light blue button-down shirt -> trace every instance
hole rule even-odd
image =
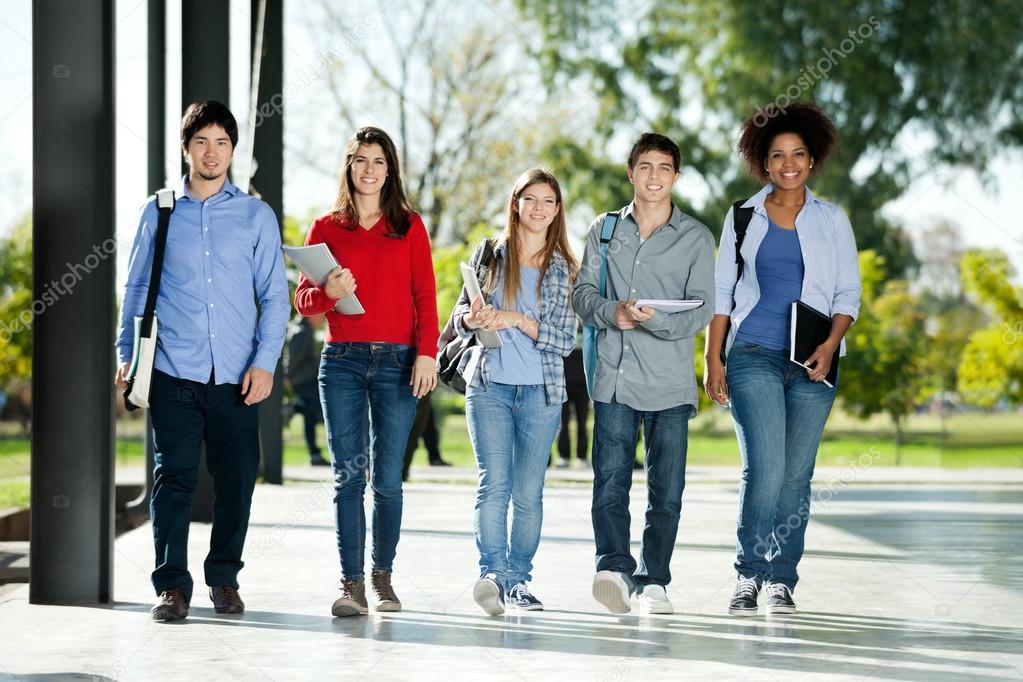
[[[804,268],[800,301],[828,315],[843,314],[856,318],[860,308],[861,290],[858,257],[853,231],[847,216],[839,206],[815,197],[807,187],[803,207],[798,214],[795,222]],[[760,290],[756,270],[757,253],[768,231],[768,216],[763,203],[774,188],[770,183],[742,205],[754,209],[741,250],[744,262],[743,278],[737,280],[735,257],[735,235],[732,209],[727,213],[722,232],[715,271],[716,294],[715,314],[729,315],[731,322],[726,343],[726,353],[730,350],[737,331],[760,299]],[[840,354],[845,355],[845,342],[843,338]]]
[[[184,177],[176,193],[176,206],[170,221],[162,278],[156,306],[158,337],[155,368],[178,378],[207,383],[213,372],[216,384],[241,383],[247,368],[256,367],[274,373],[282,348],[291,307],[282,254],[279,227],[273,210],[264,202],[245,193],[226,180],[220,191],[201,202],[188,194]],[[150,279],[158,214],[155,196],[142,209],[129,263],[117,347],[121,363],[131,360],[134,335],[133,317],[142,316]]]

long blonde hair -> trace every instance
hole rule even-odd
[[[505,246],[505,260],[502,305],[507,309],[515,305],[516,297],[520,284],[520,266],[518,249],[520,223],[519,219],[518,202],[522,194],[530,187],[537,184],[547,184],[555,194],[558,210],[547,230],[541,259],[540,274],[537,283],[537,300],[541,297],[542,283],[555,253],[561,254],[568,264],[570,282],[573,281],[578,270],[578,264],[569,246],[561,188],[554,175],[548,169],[534,168],[523,173],[517,180],[509,199],[505,228],[497,243]],[[492,291],[497,277],[496,259],[491,264],[485,286],[486,291]]]

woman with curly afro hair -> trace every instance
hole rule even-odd
[[[844,336],[858,314],[861,291],[856,244],[850,223],[842,208],[816,197],[806,184],[823,166],[837,139],[834,125],[816,105],[798,103],[757,113],[743,123],[738,149],[753,177],[766,184],[760,192],[729,210],[724,222],[717,261],[715,314],[708,328],[704,385],[711,400],[730,407],[743,461],[737,529],[737,584],[729,606],[730,615],[757,616],[759,591],[765,590],[767,615],[795,613],[793,593],[798,578],[796,567],[802,555],[810,505],[810,482],[822,433],[835,398],[836,388],[825,381],[837,348],[844,355]],[[831,317],[831,334],[805,361],[806,368],[789,361],[790,309],[797,300]]]

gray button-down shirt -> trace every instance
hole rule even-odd
[[[599,241],[603,215],[597,217],[590,226],[581,270],[574,289],[574,308],[584,323],[599,328],[597,365],[591,398],[597,402],[616,401],[640,411],[658,411],[686,404],[697,406],[698,396],[694,368],[694,336],[708,324],[714,312],[714,242],[710,230],[674,206],[669,220],[641,244],[637,223],[633,217],[634,205],[630,204],[619,212],[620,218],[609,246],[606,296],[599,293],[600,252]],[[693,310],[671,313],[657,311],[651,319],[631,330],[622,331],[615,325],[615,308],[618,301],[633,299],[697,299],[705,301],[704,305]]]

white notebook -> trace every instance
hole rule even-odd
[[[641,307],[650,307],[663,312],[670,313],[694,309],[701,307],[705,302],[701,300],[661,299],[639,299],[636,304]]]
[[[314,245],[297,247],[289,246],[282,246],[283,252],[291,258],[306,277],[322,286],[330,273],[339,265],[325,243],[319,243]],[[365,310],[354,293],[344,298],[339,299],[335,305],[335,311],[348,315],[364,314]]]
[[[469,265],[462,261],[460,268],[466,290],[469,297],[470,305],[478,296],[485,305],[486,300],[481,291],[475,270]],[[477,329],[476,332],[477,339],[482,346],[488,348],[495,348],[503,346],[503,343],[498,332]]]

